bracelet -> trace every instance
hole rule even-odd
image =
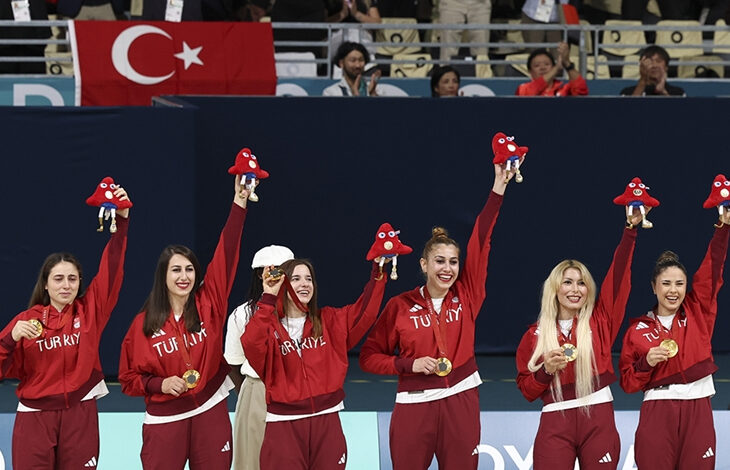
[[[636,226],[627,220],[625,226],[626,228],[630,229],[634,229],[635,227]]]
[[[721,228],[726,224],[720,220],[719,219],[718,223],[713,224],[714,227],[717,228]]]
[[[554,376],[554,373],[551,373],[547,371],[545,364],[543,364],[543,368],[542,369],[547,375]]]
[[[575,64],[573,62],[569,62],[569,63],[566,67],[564,64],[564,69],[567,71],[571,71],[575,69]]]

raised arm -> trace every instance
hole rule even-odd
[[[336,315],[345,315],[347,323],[346,328],[348,333],[347,338],[347,346],[348,350],[352,348],[357,344],[373,325],[377,317],[381,305],[388,276],[386,275],[380,275],[378,263],[373,263],[370,278],[363,291],[355,303],[346,306],[338,310]]]
[[[241,184],[241,177],[237,174],[234,185],[234,196],[229,215],[221,234],[212,259],[207,267],[203,284],[200,290],[200,295],[208,299],[212,304],[216,322],[222,329],[228,310],[227,302],[231,291],[237,269],[239,257],[242,231],[247,212],[246,208],[248,197],[251,191]]]
[[[92,311],[96,316],[95,320],[100,332],[106,324],[117,302],[123,279],[123,270],[127,241],[129,208],[117,211],[117,231],[110,238],[102,254],[97,274],[89,285],[85,295],[79,300],[88,306],[92,302],[95,308],[86,311]],[[130,200],[126,192],[120,185],[113,193],[121,200]]]
[[[272,337],[278,321],[274,312],[277,299],[276,294],[271,292],[267,292],[266,283],[264,283],[264,293],[259,301],[255,312],[249,321],[243,334],[240,339],[247,358],[250,364],[256,372],[263,380],[267,380],[267,364],[270,368],[271,357],[276,344],[270,344],[274,341]]]
[[[383,311],[362,347],[359,358],[360,367],[367,372],[377,374],[390,375],[411,374],[414,358],[402,358],[394,354],[399,342],[399,338],[395,323],[398,310],[398,304],[397,299],[391,299],[386,305]]]
[[[488,258],[491,247],[491,237],[508,183],[515,173],[506,171],[504,165],[494,164],[495,177],[492,190],[485,205],[477,218],[467,246],[464,267],[460,275],[460,280],[471,294],[472,303],[471,312],[476,318],[486,295],[485,287],[487,275]]]
[[[721,220],[713,235],[702,263],[693,277],[692,284],[692,290],[688,293],[686,301],[698,303],[709,329],[712,334],[717,313],[717,295],[723,283],[723,273],[728,245],[730,214],[725,212],[725,222]]]

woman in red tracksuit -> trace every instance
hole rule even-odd
[[[117,301],[122,282],[124,257],[126,251],[129,209],[117,210],[117,231],[112,236],[102,254],[98,272],[84,294],[82,287],[82,270],[77,258],[67,253],[55,253],[48,256],[42,266],[27,310],[17,315],[0,333],[0,380],[17,377],[20,381],[16,391],[19,401],[12,440],[13,468],[20,470],[33,468],[58,469],[96,467],[99,459],[99,432],[96,399],[108,394],[100,362],[98,349],[103,330]],[[125,190],[119,187],[113,193],[122,200],[128,200]]]
[[[285,275],[277,280],[270,274],[272,266],[264,269],[264,293],[241,338],[242,344],[250,363],[265,383],[267,408],[266,427],[260,457],[261,470],[332,470],[345,468],[347,453],[345,438],[341,426],[338,412],[343,409],[343,386],[348,366],[347,351],[355,346],[373,324],[380,308],[387,276],[380,275],[377,263],[373,263],[373,270],[363,292],[355,303],[341,308],[317,307],[317,288],[313,266],[306,260],[294,259],[280,265]]]
[[[237,268],[242,230],[246,213],[246,204],[250,191],[241,186],[240,177],[236,177],[234,198],[230,213],[211,261],[203,279],[200,266],[193,252],[185,246],[171,245],[164,249],[158,262],[152,289],[140,313],[134,319],[123,341],[119,369],[119,380],[125,394],[145,397],[146,407],[143,429],[142,463],[145,469],[183,469],[188,460],[191,469],[229,469],[231,462],[231,427],[226,404],[226,397],[234,386],[228,375],[230,369],[223,357],[223,332],[227,314],[227,303]]]
[[[491,194],[477,219],[467,246],[465,264],[460,274],[459,249],[455,241],[448,237],[443,229],[437,227],[424,249],[420,262],[427,284],[399,295],[389,301],[361,350],[360,365],[367,372],[399,376],[398,392],[390,426],[390,451],[394,470],[428,468],[435,453],[440,469],[466,470],[478,468],[478,454],[474,452],[480,440],[479,401],[477,388],[481,383],[474,354],[475,321],[486,295],[485,286],[492,231],[496,221],[508,181],[514,174],[495,164],[495,179]]]
[[[544,283],[540,314],[537,322],[528,329],[518,347],[516,355],[518,388],[529,402],[541,398],[544,404],[534,445],[533,458],[535,470],[572,470],[577,456],[582,470],[616,470],[620,453],[619,436],[615,425],[610,384],[616,381],[612,363],[611,349],[625,314],[625,308],[631,288],[630,272],[637,231],[633,227],[641,221],[641,214],[634,214],[624,232],[596,301],[596,285],[586,266],[575,260],[565,260],[556,265]]]
[[[715,434],[710,399],[715,393],[712,375],[718,368],[713,362],[711,343],[717,311],[717,296],[723,281],[722,276],[728,245],[730,216],[727,211],[721,217],[702,263],[693,278],[691,290],[687,292],[687,271],[673,252],[665,252],[660,256],[653,271],[652,285],[658,304],[647,314],[632,320],[625,336],[620,360],[621,386],[628,393],[645,391],[634,446],[636,463],[641,470],[715,469]]]

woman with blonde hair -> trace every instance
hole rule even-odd
[[[540,397],[544,404],[533,451],[534,469],[572,469],[577,456],[581,469],[615,469],[619,459],[620,443],[614,420],[611,391],[609,385],[617,380],[612,366],[611,349],[624,317],[626,304],[630,290],[630,269],[636,237],[635,226],[642,218],[634,214],[628,223],[601,288],[600,295],[596,302],[596,284],[585,265],[575,260],[565,260],[556,265],[544,283],[540,313],[537,323],[531,326],[521,340],[516,357],[518,373],[517,382],[519,389],[530,402]]]

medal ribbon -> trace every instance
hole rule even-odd
[[[430,318],[431,318],[432,327],[440,356],[447,358],[447,348],[445,340],[446,332],[446,322],[440,322],[440,314],[436,314],[430,294],[427,287],[423,286],[423,294]],[[453,296],[451,291],[449,290],[442,303],[441,312],[449,305]]]
[[[62,330],[68,321],[73,315],[74,307],[72,303],[68,311],[65,313],[61,313],[61,317],[58,324],[55,328],[48,325],[49,316],[50,310],[50,305],[44,306],[42,314],[42,318],[40,321],[44,329],[43,336],[45,336],[45,329],[53,331]]]
[[[659,339],[660,343],[666,339],[672,339],[672,329],[667,330],[662,323],[658,320],[658,314],[654,311],[654,320],[656,329],[658,334],[660,338]],[[672,324],[675,322],[673,317]],[[678,313],[674,315],[676,319],[676,316]]]
[[[571,339],[575,337],[575,332],[577,325],[577,317],[574,316],[569,335],[566,337],[563,333],[559,323],[557,325],[559,343],[562,347],[562,344],[567,343],[574,344]]]
[[[293,302],[298,309],[303,312],[308,314],[309,310],[307,306],[303,305],[297,296],[287,277],[285,277],[283,283],[283,287],[287,289],[280,289],[277,295],[277,305],[276,303],[279,318],[283,318],[285,314],[284,313],[284,297],[286,292],[288,292]]]
[[[175,326],[175,336],[177,341],[179,345],[178,349],[181,353],[184,361],[188,369],[193,369],[192,362],[188,348],[187,342],[185,342],[182,334],[180,333],[179,320],[175,320],[174,313],[172,313]],[[184,315],[179,319],[184,321]]]

